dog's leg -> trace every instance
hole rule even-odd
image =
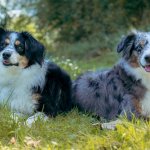
[[[116,119],[118,120],[106,123],[102,123],[101,125],[101,129],[107,129],[112,130],[116,129],[116,125],[119,124],[123,123],[120,121],[122,120]]]
[[[26,125],[29,127],[31,127],[33,123],[39,119],[39,118],[43,120],[44,121],[46,121],[48,119],[48,115],[47,117],[44,113],[41,112],[39,112],[30,117],[26,120]]]

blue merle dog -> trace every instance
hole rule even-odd
[[[132,33],[123,38],[119,44],[117,48],[117,52],[122,54],[122,57],[116,65],[111,69],[94,72],[89,72],[85,73],[77,78],[73,85],[73,92],[74,104],[80,108],[81,110],[89,112],[94,114],[99,117],[102,117],[108,120],[115,120],[119,116],[125,114],[130,120],[133,115],[137,117],[148,118],[150,117],[150,32],[136,32],[136,33]],[[112,125],[116,126],[116,122]]]

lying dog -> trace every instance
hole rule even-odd
[[[54,116],[59,113],[68,111],[71,107],[71,80],[68,74],[55,64],[44,60],[44,55],[45,49],[43,45],[34,38],[33,39],[32,35],[26,32],[20,32],[6,31],[0,27],[0,77],[1,75],[0,82],[0,104],[3,105],[7,104],[11,109],[15,113],[25,114],[30,116],[34,114],[35,117],[32,117],[27,120],[27,123],[32,123],[40,114],[34,112],[40,112],[45,114],[48,116]]]
[[[121,115],[126,115],[130,120],[133,115],[137,117],[141,117],[148,118],[150,117],[150,33],[138,32],[136,33],[132,33],[124,38],[122,40],[119,44],[117,50],[118,53],[122,53],[122,57],[118,63],[111,69],[101,71],[93,72],[88,72],[78,77],[78,79],[74,82],[73,86],[73,90],[74,104],[78,106],[82,110],[92,113],[100,117],[102,117],[108,120],[113,120],[117,118]],[[115,126],[116,122],[113,125]],[[108,126],[109,129],[109,123]]]

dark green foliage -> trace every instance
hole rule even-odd
[[[141,0],[126,0],[124,4],[124,8],[127,16],[129,19],[130,23],[131,23],[136,26],[138,25],[135,23],[140,23],[141,19],[142,20],[145,9],[148,9],[149,8],[148,4],[149,6],[150,2],[148,2],[148,0],[145,1]]]
[[[56,0],[58,1],[50,0],[46,0],[44,1],[40,0],[37,6],[37,15],[40,20],[40,24],[41,26],[45,25],[49,28],[54,28],[59,29],[59,40],[64,41],[71,42],[78,41],[84,39],[89,39],[93,35],[98,35],[99,33],[99,38],[102,39],[104,35],[107,36],[114,34],[120,30],[128,30],[132,26],[138,27],[141,25],[141,21],[148,19],[143,16],[149,11],[150,6],[150,2],[147,0],[144,1],[140,0],[84,0]],[[147,26],[148,24],[143,25]]]
[[[39,2],[37,11],[37,15],[40,19],[41,26],[45,25],[48,27],[52,28],[56,28],[60,30],[60,35],[59,39],[66,41],[72,42],[82,40],[80,39],[88,38],[92,35],[96,33],[102,32],[108,34],[115,33],[116,29],[113,24],[114,23],[109,23],[110,21],[114,22],[113,20],[116,14],[116,12],[112,12],[112,10],[117,6],[112,3],[108,4],[107,2],[102,2],[98,0],[61,0],[57,1],[51,0],[45,0],[44,2],[42,1]],[[115,24],[118,22],[119,25],[122,21],[122,18],[118,19],[120,20],[116,20]]]

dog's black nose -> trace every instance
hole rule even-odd
[[[8,59],[11,55],[11,53],[9,52],[5,52],[2,54],[3,58],[4,59]]]
[[[147,63],[150,63],[150,55],[146,55],[144,58]]]

